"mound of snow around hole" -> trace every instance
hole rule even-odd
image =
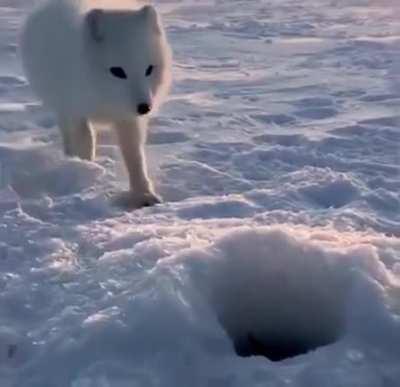
[[[373,249],[362,247],[345,249],[329,248],[320,243],[302,238],[298,239],[295,231],[276,229],[250,229],[232,233],[219,241],[199,260],[204,268],[202,272],[194,270],[195,281],[206,295],[222,326],[229,336],[238,355],[243,356],[262,355],[273,361],[277,361],[296,356],[335,342],[347,334],[349,323],[349,303],[357,275],[360,271],[381,283],[388,283],[386,270]]]
[[[391,238],[283,225],[278,227],[215,228],[212,222],[200,222],[191,226],[149,227],[140,235],[129,226],[115,233],[116,240],[99,246],[99,259],[84,270],[73,264],[67,272],[60,266],[31,273],[36,280],[47,284],[47,297],[52,308],[49,320],[29,333],[32,345],[18,332],[4,337],[7,348],[18,348],[18,359],[22,362],[15,375],[16,384],[31,387],[49,385],[82,387],[95,386],[164,386],[190,385],[195,379],[199,386],[258,387],[269,381],[275,386],[283,386],[288,377],[294,387],[313,386],[336,387],[353,375],[359,386],[375,387],[385,380],[391,387],[400,376],[397,364],[400,353],[400,326],[395,299],[398,292],[398,242]],[[376,372],[373,366],[377,351],[387,354]],[[90,246],[91,235],[82,236]],[[71,254],[63,251],[63,258]],[[280,361],[277,365],[269,360]]]

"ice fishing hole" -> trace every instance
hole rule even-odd
[[[241,357],[263,356],[272,361],[279,361],[305,354],[318,348],[332,344],[340,338],[344,329],[344,312],[341,304],[325,294],[308,294],[306,289],[298,289],[299,293],[290,295],[293,288],[283,293],[281,289],[275,290],[280,294],[281,300],[271,300],[270,296],[266,295],[264,300],[258,299],[251,300],[246,298],[246,290],[242,289],[244,294],[236,298],[237,302],[236,307],[232,304],[222,310],[219,318],[225,330],[232,341],[236,354]]]
[[[250,330],[245,337],[245,334],[238,338],[232,338],[236,354],[241,357],[263,356],[274,362],[280,361],[305,354],[320,347],[329,345],[334,343],[340,336],[339,334],[332,336],[321,337],[317,339],[307,338],[299,336],[300,337],[280,337],[256,336]]]
[[[263,234],[249,232],[239,237],[224,240],[219,246],[222,255],[212,269],[211,300],[218,319],[231,341],[236,354],[241,357],[263,356],[274,362],[295,357],[334,343],[345,333],[346,317],[346,300],[348,296],[348,278],[341,264],[342,256],[314,245],[302,243],[281,232],[271,232]]]

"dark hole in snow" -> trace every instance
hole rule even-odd
[[[295,357],[334,343],[341,338],[345,331],[347,308],[348,279],[340,263],[342,259],[340,254],[323,249],[319,246],[298,241],[284,232],[276,231],[261,233],[247,231],[224,240],[218,246],[221,252],[212,271],[211,301],[221,324],[231,341],[237,355],[242,357],[263,356],[274,362]]]
[[[257,299],[252,291],[247,294],[247,289],[242,288],[240,296],[236,294],[231,300],[224,299],[225,305],[219,310],[219,319],[221,323],[231,340],[236,354],[241,357],[263,356],[272,361],[279,361],[305,354],[318,348],[332,344],[340,338],[344,331],[344,314],[343,303],[340,297],[335,298],[335,292],[331,295],[323,290],[317,293],[318,289],[308,289],[291,288],[291,284],[287,284],[286,290],[275,291],[273,296],[264,293],[264,300],[259,293]],[[310,290],[315,291],[314,295],[309,292]],[[254,298],[255,305],[250,298]],[[276,297],[281,298],[279,302]],[[337,295],[341,292],[337,290]],[[298,293],[294,293],[296,289]]]
[[[246,294],[246,290],[242,290],[242,295],[234,298],[236,304],[232,302],[226,303],[220,311],[219,319],[221,323],[231,340],[236,354],[241,357],[263,356],[274,362],[295,357],[334,343],[341,337],[344,331],[344,311],[342,301],[339,297],[335,300],[335,293],[330,297],[322,289],[321,293],[309,294],[307,289],[296,289],[298,293],[292,293],[293,289],[287,284],[288,293],[276,291],[275,296],[282,297],[280,302],[266,294],[264,300],[255,299],[256,303],[252,305]],[[255,293],[250,292],[253,298]]]
[[[265,337],[256,337],[253,333],[248,333],[247,335],[240,338],[235,338],[234,343],[235,351],[239,357],[263,356],[274,362],[283,360],[305,354],[322,346],[326,346],[335,342],[337,338],[331,338],[324,341],[320,341],[306,340],[301,338],[281,339],[283,338],[277,339]]]

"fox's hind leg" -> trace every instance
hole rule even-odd
[[[59,121],[59,126],[61,131],[65,155],[72,157],[78,157],[84,160],[94,160],[95,156],[96,144],[95,132],[90,123],[87,119],[69,119],[61,118]]]

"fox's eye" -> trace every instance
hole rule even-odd
[[[151,65],[146,69],[146,74],[145,72],[146,77],[149,77],[152,73],[154,69],[154,67],[155,66]]]
[[[128,78],[126,73],[124,69],[121,67],[111,67],[110,69],[110,73],[115,77],[122,79],[126,79]]]

